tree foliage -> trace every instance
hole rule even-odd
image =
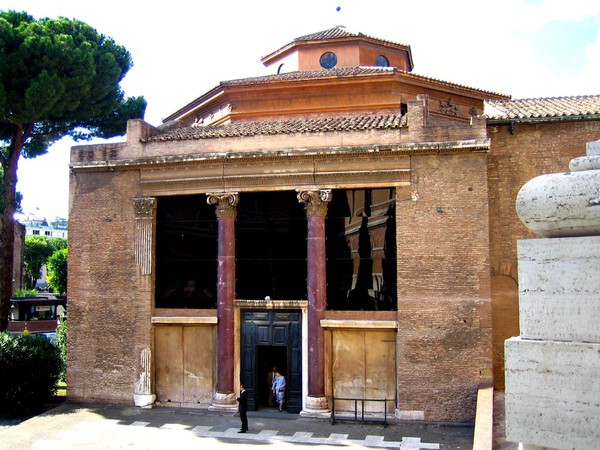
[[[45,236],[26,236],[25,238],[23,254],[23,260],[25,268],[26,287],[29,289],[35,288],[36,280],[42,276],[41,269],[46,263],[49,257],[53,254],[55,250],[51,243],[49,238]]]
[[[64,248],[53,253],[49,258],[47,264],[47,276],[48,284],[54,293],[63,294],[67,293],[67,265],[68,249]]]
[[[146,102],[142,97],[126,98],[119,85],[132,65],[131,56],[126,49],[81,21],[62,17],[57,19],[44,18],[37,20],[25,12],[0,11],[0,164],[3,169],[2,203],[3,207],[0,222],[0,330],[6,329],[11,291],[14,235],[14,214],[16,206],[16,175],[19,156],[34,157],[45,153],[51,144],[65,136],[70,136],[77,140],[98,137],[104,138],[125,134],[127,119],[144,117]]]

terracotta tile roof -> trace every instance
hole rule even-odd
[[[367,67],[361,66],[353,66],[349,67],[338,67],[330,69],[320,69],[308,71],[298,71],[238,79],[224,81],[219,84],[222,86],[239,85],[268,83],[272,82],[294,80],[303,80],[323,78],[349,77],[396,73],[398,69],[391,67],[383,67],[371,66]]]
[[[393,74],[405,78],[415,80],[422,81],[440,86],[467,89],[473,92],[477,92],[485,94],[490,94],[495,97],[500,96],[508,98],[509,96],[503,94],[486,91],[434,78],[416,74],[393,67],[363,66],[352,66],[327,69],[321,69],[309,71],[299,71],[254,77],[225,81],[221,82],[219,86],[249,85],[285,81],[336,78],[367,76],[383,76]]]
[[[308,71],[298,71],[223,81],[217,86],[165,118],[165,122],[175,119],[182,114],[209,99],[225,87],[238,86],[247,86],[274,83],[285,81],[299,81],[323,79],[348,78],[366,76],[386,76],[395,75],[410,80],[427,83],[441,87],[464,89],[474,93],[478,93],[485,97],[510,97],[507,95],[486,91],[421,75],[391,67],[365,66],[352,66],[350,67],[338,67],[330,69],[320,69]]]
[[[580,117],[583,116],[600,115],[600,95],[542,98],[523,99],[511,100],[489,100],[485,101],[484,115],[491,120],[516,120],[531,119]]]
[[[366,116],[339,118],[302,119],[271,122],[244,122],[212,126],[194,126],[167,130],[143,140],[142,142],[202,139],[266,135],[339,131],[362,131],[372,129],[394,129],[404,127],[400,115],[381,115],[379,116]]]
[[[343,26],[337,26],[330,29],[298,37],[293,40],[294,42],[303,41],[331,40],[358,37],[363,37],[375,41],[396,46],[400,46],[409,47],[407,45],[381,39],[358,32],[351,31]]]
[[[337,26],[333,28],[302,36],[295,38],[291,42],[264,56],[260,59],[263,61],[280,52],[289,47],[291,47],[298,42],[304,42],[330,40],[353,38],[354,37],[361,37],[376,42],[397,47],[402,47],[410,50],[410,46],[374,37],[358,32],[351,31],[342,26]]]

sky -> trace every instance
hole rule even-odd
[[[104,0],[100,2],[76,0],[0,0],[0,10],[26,11],[36,18],[64,16],[81,20],[126,48],[131,53],[134,65],[121,84],[127,96],[144,96],[148,103],[145,121],[158,126],[164,118],[224,81],[267,74],[260,61],[262,57],[301,36],[342,25],[353,31],[411,46],[414,65],[413,73],[488,91],[510,95],[512,99],[600,94],[600,0],[504,0],[495,2],[478,0],[306,0],[299,1],[277,0],[252,1],[248,0],[210,1],[177,0],[140,2],[132,0]],[[23,213],[43,218],[68,217],[68,169],[71,139],[64,139],[51,147],[46,155],[19,162],[17,190],[23,194]],[[123,136],[112,141],[125,141]]]

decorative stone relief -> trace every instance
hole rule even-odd
[[[459,114],[459,105],[454,102],[450,97],[447,101],[439,101],[439,106],[438,111],[442,113],[447,115],[458,116]]]
[[[147,275],[151,274],[152,253],[153,224],[156,199],[153,197],[134,198],[135,218],[135,247],[134,251],[136,264],[140,267],[142,275]]]
[[[321,190],[299,191],[297,193],[297,198],[299,202],[304,203],[307,216],[309,217],[316,216],[326,216],[328,204],[331,200],[332,196],[332,189],[319,189]]]
[[[216,205],[216,213],[217,219],[231,218],[235,220],[237,213],[237,209],[236,207],[239,201],[239,194],[236,192],[232,193],[212,194],[207,194],[207,203],[210,205]]]

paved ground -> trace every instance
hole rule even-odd
[[[350,448],[392,448],[405,450],[430,449],[471,449],[473,444],[473,426],[446,426],[435,424],[393,423],[384,428],[382,424],[368,424],[352,422],[339,422],[333,425],[329,421],[302,418],[297,415],[270,411],[249,412],[249,433],[239,434],[240,421],[238,416],[218,414],[206,411],[163,407],[150,409],[143,409],[125,406],[91,404],[87,405],[66,403],[25,421],[0,421],[0,449],[14,450],[21,449],[163,449],[192,447],[211,448],[226,448],[241,445],[266,445],[292,449],[311,448],[333,449],[337,447]]]

